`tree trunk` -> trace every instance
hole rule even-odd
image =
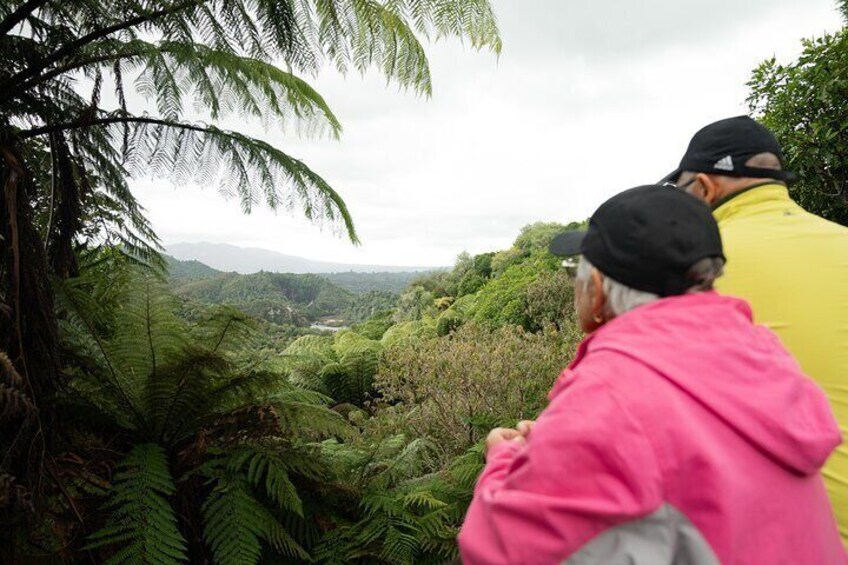
[[[3,436],[14,434],[22,456],[12,455],[9,459],[14,468],[10,469],[21,480],[29,479],[29,484],[37,484],[41,479],[40,467],[44,451],[48,444],[54,412],[54,398],[59,382],[59,351],[57,322],[54,309],[53,296],[43,242],[33,223],[32,201],[34,194],[31,177],[27,172],[20,155],[10,145],[0,144],[0,175],[3,189],[0,206],[0,300],[0,349],[6,352],[23,380],[24,390],[38,408],[38,421],[32,438],[21,438],[18,430],[3,430]]]

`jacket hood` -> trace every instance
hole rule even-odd
[[[780,464],[798,474],[805,475],[817,472],[835,447],[841,443],[840,432],[823,391],[808,377],[771,331],[764,327],[753,324],[751,308],[742,300],[709,292],[666,298],[635,309],[609,322],[584,342],[583,353],[606,349],[627,355],[650,367],[667,380],[702,404],[749,442]]]

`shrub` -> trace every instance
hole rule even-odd
[[[446,336],[460,327],[464,322],[462,316],[455,311],[451,310],[448,310],[437,319],[436,330],[437,335],[440,337]]]
[[[545,331],[534,334],[514,326],[508,326],[492,331],[478,324],[468,323],[446,338],[413,342],[385,350],[374,386],[388,404],[377,417],[394,418],[398,430],[410,436],[432,439],[445,461],[460,454],[479,441],[490,428],[501,424],[514,425],[518,420],[534,417],[546,403],[546,394],[570,357],[577,339],[576,332]]]

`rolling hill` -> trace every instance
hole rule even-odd
[[[366,319],[377,311],[391,308],[398,294],[418,273],[342,273],[338,275],[339,285],[328,279],[329,275],[259,272],[251,274],[218,271],[196,260],[181,261],[167,255],[170,286],[175,293],[185,299],[204,305],[225,305],[232,306],[252,316],[272,323],[305,326],[331,318],[343,323],[353,323]]]

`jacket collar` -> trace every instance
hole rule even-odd
[[[717,221],[726,220],[741,213],[748,207],[769,202],[792,202],[786,185],[778,182],[768,182],[753,185],[732,194],[720,200],[713,205],[713,215]]]

